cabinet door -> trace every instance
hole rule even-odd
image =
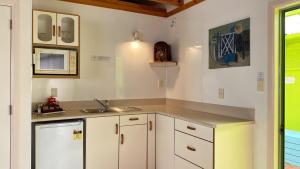
[[[71,46],[78,46],[79,44],[79,16],[73,15],[57,14],[57,30],[58,28],[57,37],[57,43],[58,45]]]
[[[119,169],[147,169],[147,125],[135,125],[131,126],[127,126],[121,127],[120,134],[121,132],[120,140],[119,165]]]
[[[156,115],[156,169],[174,169],[174,124],[174,118],[171,118],[166,116],[160,115]]]
[[[155,169],[156,162],[155,159],[156,140],[156,115],[154,114],[148,114],[148,169]]]
[[[33,11],[33,43],[45,44],[49,44],[56,45],[56,13],[47,12],[41,11]]]
[[[115,116],[111,117],[87,118],[86,129],[86,169],[118,169],[118,163],[119,129],[119,116]]]
[[[175,159],[175,169],[203,169],[199,167],[181,158],[176,156]]]
[[[10,116],[9,112],[10,98],[10,65],[11,67],[10,60],[10,46],[11,38],[10,40],[11,34],[10,26],[11,12],[11,8],[6,6],[0,6],[0,21],[1,25],[0,34],[1,39],[0,42],[0,61],[1,59],[0,68],[0,76],[1,82],[0,93],[0,169],[10,169]]]

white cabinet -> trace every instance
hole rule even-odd
[[[58,45],[71,46],[78,46],[79,40],[79,17],[75,15],[57,14],[57,43]]]
[[[120,129],[120,140],[119,159],[119,169],[147,169],[147,125],[134,125],[130,126],[122,126]]]
[[[123,126],[138,125],[146,125],[147,123],[147,114],[139,114],[137,115],[125,115],[120,117],[120,125]]]
[[[65,46],[79,46],[79,16],[77,15],[71,15],[63,14],[52,12],[40,11],[34,10],[33,13],[33,43],[36,44],[58,45]]]
[[[175,165],[175,169],[179,169],[183,168],[188,169],[192,169],[197,168],[196,166],[206,169],[253,169],[253,158],[252,125],[221,126],[216,128],[211,128],[196,124],[191,123],[176,119],[175,124],[176,128],[175,135],[175,152],[176,156]]]
[[[33,11],[33,43],[47,44],[56,45],[57,41],[56,40],[56,17],[56,13],[41,11]]]
[[[175,154],[180,157],[185,159],[205,169],[213,169],[213,143],[192,136],[181,132],[176,131],[175,134]]]
[[[203,169],[199,167],[181,158],[176,156],[175,159],[175,169]]]
[[[156,169],[174,169],[174,118],[169,117],[161,115],[157,115],[156,118]]]
[[[175,129],[182,132],[208,141],[213,142],[214,136],[214,132],[213,128],[211,128],[204,126],[200,125],[185,121],[177,119],[175,121]]]
[[[148,114],[148,169],[155,169],[156,157],[155,158],[156,146],[156,114]]]
[[[10,7],[0,5],[0,20],[1,24],[0,35],[1,38],[0,43],[0,58],[1,62],[0,67],[0,77],[1,81],[0,94],[0,147],[0,169],[10,169],[10,116],[9,112],[10,98],[10,61],[11,58],[10,53],[11,31],[10,29],[11,9]]]
[[[119,141],[119,116],[113,116],[111,117],[88,118],[86,121],[86,169],[118,169],[118,163]]]

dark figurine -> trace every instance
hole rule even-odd
[[[171,61],[171,49],[170,45],[169,45],[165,42],[160,41],[160,42],[155,43],[154,48],[154,61],[158,61],[162,62],[167,61]]]

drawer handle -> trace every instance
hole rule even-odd
[[[52,29],[53,33],[53,36],[56,36],[56,26],[54,24]]]
[[[136,121],[140,119],[136,117],[137,118],[131,118],[128,120],[132,121]]]
[[[58,37],[62,36],[61,35],[61,26],[58,26]]]
[[[195,127],[187,126],[187,129],[192,130],[196,130],[196,128]]]
[[[119,125],[117,123],[115,126],[115,134],[118,134],[119,130]]]
[[[121,144],[124,144],[124,136],[125,135],[121,134]]]
[[[196,151],[196,149],[192,147],[188,146],[187,145],[187,149],[191,151]]]
[[[152,121],[149,121],[149,129],[151,132],[153,128],[153,124]]]

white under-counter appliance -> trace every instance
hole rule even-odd
[[[35,159],[33,164],[35,169],[84,169],[84,120],[75,120],[77,121],[57,122],[47,123],[35,124],[34,131],[35,129],[34,147],[35,151],[34,152]]]
[[[34,75],[77,75],[78,73],[78,57],[77,52],[76,50],[68,49],[60,49],[40,48],[34,48],[33,60],[34,66]]]

